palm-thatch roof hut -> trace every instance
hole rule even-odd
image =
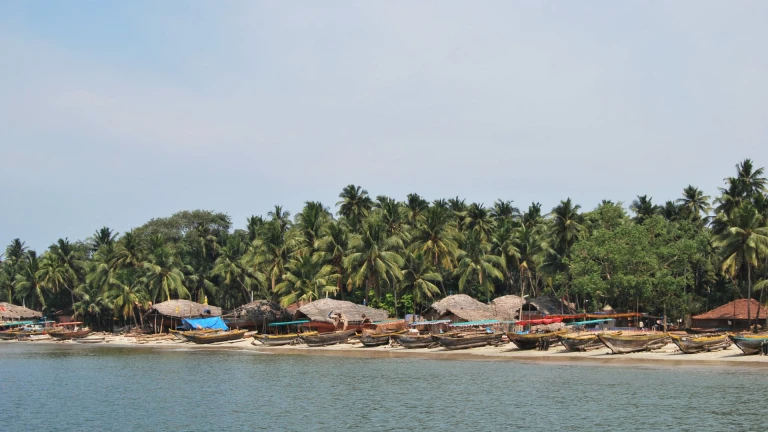
[[[576,314],[575,306],[564,301],[552,297],[544,296],[533,299],[528,299],[526,303],[523,307],[525,318],[547,315]]]
[[[230,313],[225,315],[225,320],[229,323],[236,323],[236,326],[241,328],[246,327],[253,327],[262,329],[272,322],[288,321],[292,318],[293,314],[280,307],[278,303],[267,300],[257,300],[241,306],[235,309]]]
[[[310,319],[311,325],[321,331],[328,331],[336,329],[337,323],[333,318],[338,316],[343,321],[347,323],[347,328],[352,329],[359,328],[360,324],[367,318],[374,322],[384,320],[388,318],[387,311],[357,304],[347,301],[343,301],[327,298],[317,300],[299,307],[295,314],[294,319]]]
[[[521,297],[514,295],[507,295],[494,299],[491,303],[490,307],[492,308],[494,316],[501,321],[510,321],[519,319],[519,314],[524,302]]]
[[[150,325],[158,332],[163,331],[164,328],[175,328],[181,325],[181,320],[185,318],[192,318],[213,317],[222,315],[222,311],[220,307],[202,304],[187,300],[171,300],[153,305],[149,309],[145,316],[145,321]]]
[[[426,320],[449,319],[454,322],[466,322],[496,319],[494,315],[494,309],[490,306],[483,303],[465,294],[452,295],[432,304],[423,315]]]
[[[4,302],[0,302],[0,321],[15,321],[33,319],[38,319],[42,317],[42,313],[22,306],[19,306]]]

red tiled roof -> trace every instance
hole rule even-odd
[[[702,314],[692,317],[693,319],[704,320],[728,319],[747,320],[747,299],[739,299]],[[760,305],[758,301],[752,298],[750,301],[751,316],[753,319],[757,316],[759,308],[759,315],[762,319],[768,317],[768,309]],[[734,303],[735,305],[735,314],[734,311]]]

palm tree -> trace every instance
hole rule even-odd
[[[427,301],[433,300],[441,291],[434,283],[443,281],[441,275],[435,271],[430,259],[421,252],[417,252],[412,253],[408,253],[405,265],[402,271],[402,280],[400,284],[401,290],[412,292],[414,303],[414,310],[416,304],[422,305]]]
[[[389,235],[395,235],[400,236],[403,240],[407,240],[406,227],[406,219],[403,214],[408,212],[408,210],[403,208],[402,204],[389,197],[383,196],[377,197],[377,202],[376,207],[380,210],[377,215],[381,218],[382,222],[386,224]]]
[[[520,252],[516,245],[517,241],[516,235],[518,231],[516,230],[515,225],[511,217],[500,219],[490,239],[492,254],[501,257],[501,269],[503,269],[505,276],[504,280],[508,283],[511,289],[512,283],[512,272],[519,264]]]
[[[695,221],[702,221],[702,215],[706,216],[711,209],[709,203],[710,196],[703,195],[705,194],[697,188],[690,185],[683,190],[683,197],[677,200],[677,202],[684,210],[688,217]]]
[[[51,245],[47,253],[43,255],[39,270],[37,274],[39,278],[43,281],[44,286],[52,292],[57,293],[62,287],[67,289],[70,293],[73,306],[75,301],[74,289],[79,286],[80,280],[80,274],[84,268],[84,263],[71,243],[66,239],[59,239],[56,244]]]
[[[120,272],[110,285],[104,296],[109,302],[115,314],[121,316],[126,320],[131,316],[136,326],[138,326],[135,310],[147,305],[149,301],[149,295],[141,283],[140,279],[132,276],[133,270],[127,269]]]
[[[323,272],[328,275],[328,279],[336,282],[336,288],[335,292],[341,292],[343,299],[345,291],[350,291],[352,284],[345,264],[350,250],[350,235],[347,226],[341,221],[332,221],[323,227],[322,234],[315,245],[316,251],[313,259],[317,262],[323,265]]]
[[[492,254],[490,244],[482,240],[482,236],[479,231],[473,230],[466,233],[462,245],[462,249],[458,256],[458,265],[453,275],[459,277],[458,282],[459,291],[463,292],[468,281],[472,281],[476,282],[480,292],[485,292],[488,304],[490,301],[490,294],[494,290],[493,279],[503,280],[504,276],[500,270],[503,264],[501,257]]]
[[[722,262],[721,267],[722,272],[732,278],[736,278],[743,268],[746,267],[748,291],[747,298],[752,299],[752,270],[760,264],[762,258],[768,255],[768,228],[763,217],[759,214],[752,204],[745,201],[741,206],[736,209],[728,222],[726,230],[714,238],[714,244],[721,249]],[[748,323],[751,327],[751,312],[748,302]]]
[[[533,275],[544,260],[544,257],[552,253],[542,234],[541,226],[535,226],[529,229],[525,223],[516,229],[517,231],[515,237],[516,243],[516,247],[519,253],[518,263],[518,270],[520,274],[520,287],[521,297],[525,296],[526,281],[530,285],[534,298],[536,295],[536,290],[537,284],[534,280]]]
[[[265,222],[262,216],[252,216],[247,219],[247,224],[248,240],[252,242],[257,238],[259,229],[263,226]]]
[[[647,195],[637,196],[637,200],[632,201],[632,203],[629,209],[636,213],[635,221],[640,224],[641,224],[646,220],[651,217],[658,212],[659,208],[652,203],[652,198],[648,198]]]
[[[270,279],[271,283],[270,291],[274,293],[279,280],[284,272],[284,267],[290,258],[290,254],[294,243],[291,239],[283,230],[281,222],[273,219],[267,223],[259,230],[259,234],[252,244],[252,248],[243,258],[243,262],[252,274],[262,273]]]
[[[21,264],[18,273],[15,277],[14,281],[15,295],[16,299],[29,308],[41,310],[45,308],[46,304],[45,299],[45,288],[43,282],[39,274],[40,266],[39,259],[34,251],[29,251],[24,254],[24,260]]]
[[[520,217],[520,210],[512,205],[513,201],[506,201],[499,199],[494,204],[490,211],[491,217],[497,221],[508,218],[513,219]]]
[[[551,214],[553,218],[552,231],[552,235],[554,242],[554,249],[561,257],[568,257],[570,254],[570,249],[578,238],[586,231],[582,223],[583,218],[579,211],[582,206],[573,204],[570,198],[568,198],[553,209]]]
[[[416,226],[417,222],[421,220],[423,214],[429,206],[429,202],[424,199],[419,195],[415,193],[412,193],[407,195],[405,206],[408,221],[412,226]]]
[[[396,252],[403,249],[403,241],[397,236],[390,236],[387,232],[387,226],[378,219],[369,219],[362,225],[360,233],[352,236],[350,240],[350,247],[351,251],[346,260],[346,266],[352,270],[352,278],[356,286],[366,288],[366,299],[369,291],[373,288],[376,298],[380,299],[382,282],[387,285],[391,285],[402,277],[400,267],[403,263],[403,258]]]
[[[541,204],[535,202],[530,205],[528,209],[522,216],[522,223],[528,230],[538,227],[544,223],[544,219],[541,210]]]
[[[136,236],[132,231],[125,234],[118,243],[114,258],[110,263],[110,267],[117,269],[128,267],[139,268],[143,266],[144,258],[144,250],[138,236]]]
[[[211,272],[212,275],[221,277],[224,285],[218,290],[219,298],[232,289],[237,290],[242,290],[243,298],[253,302],[253,293],[254,287],[260,284],[265,284],[266,280],[264,274],[253,268],[248,268],[248,260],[246,257],[248,250],[247,244],[238,236],[232,236],[228,238],[227,243],[223,246]]]
[[[668,221],[678,221],[680,218],[682,212],[685,211],[687,215],[687,208],[677,204],[672,201],[666,201],[664,205],[658,208],[658,213]]]
[[[335,204],[340,207],[338,214],[342,216],[346,219],[353,231],[357,231],[361,226],[362,223],[369,215],[373,205],[373,201],[369,196],[367,191],[359,186],[351,184],[343,189],[339,196],[341,200]]]
[[[768,184],[768,180],[764,177],[764,168],[755,169],[751,159],[745,159],[744,161],[736,165],[737,171],[737,179],[742,197],[750,198],[759,193],[764,193],[767,191],[766,186]]]
[[[295,216],[296,226],[301,234],[302,247],[299,252],[302,254],[310,255],[314,252],[315,244],[321,235],[321,231],[323,227],[332,217],[330,211],[319,202],[311,201],[307,201],[303,210]]]
[[[96,251],[103,246],[113,246],[119,233],[113,231],[105,226],[100,229],[96,231],[92,237],[88,241],[91,252],[95,252]]]
[[[150,298],[153,303],[163,298],[169,301],[172,293],[179,298],[188,298],[190,295],[185,285],[185,280],[184,275],[181,270],[181,262],[178,257],[173,251],[166,247],[156,248],[149,258],[149,261],[145,262],[143,267],[146,271],[145,282],[149,290]]]
[[[268,212],[268,216],[272,219],[270,220],[283,236],[287,232],[292,225],[290,218],[290,212],[282,210],[282,206],[275,205],[273,211]]]
[[[319,298],[323,295],[333,294],[336,290],[336,287],[329,284],[327,277],[330,273],[330,269],[324,271],[323,267],[309,256],[303,255],[294,257],[286,264],[282,282],[276,286],[276,293],[281,296],[280,302],[283,307],[290,305],[298,301],[305,301],[310,302]]]
[[[409,247],[409,251],[422,253],[429,259],[431,263],[439,272],[441,269],[452,270],[459,250],[458,244],[455,239],[457,234],[451,223],[451,211],[439,206],[432,206],[425,213],[423,221],[417,225],[412,238],[413,241]],[[445,294],[445,288],[441,279],[442,294]]]
[[[460,227],[463,231],[467,231],[471,230],[479,233],[483,241],[488,241],[496,222],[491,218],[490,213],[482,204],[472,203],[463,214],[463,220]]]

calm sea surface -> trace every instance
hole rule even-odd
[[[768,430],[765,400],[768,395],[768,372],[764,369],[732,368],[673,368],[574,366],[496,362],[294,356],[235,351],[183,350],[0,343],[0,431],[43,431],[208,430],[225,431],[258,430],[410,431],[431,430],[471,431],[502,430]]]

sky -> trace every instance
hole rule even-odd
[[[744,157],[768,166],[768,1],[675,1],[457,1],[325,2],[207,1],[56,2],[0,1],[0,244],[19,237],[38,252],[60,238],[84,239],[104,225],[123,233],[155,217],[165,217],[184,209],[206,209],[229,213],[236,228],[244,228],[247,216],[266,213],[277,203],[296,214],[307,200],[320,200],[334,211],[340,190],[349,183],[363,186],[370,194],[402,198],[414,191],[430,200],[457,196],[489,206],[497,199],[511,200],[523,209],[536,200],[547,211],[568,196],[588,211],[604,199],[629,203],[638,195],[649,194],[657,204],[677,198],[689,183],[713,195]]]

